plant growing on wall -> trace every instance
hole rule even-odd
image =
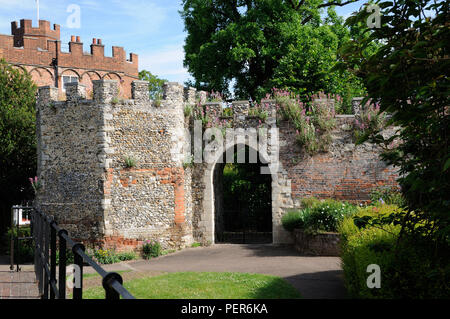
[[[227,107],[223,109],[223,113],[222,116],[225,117],[233,117],[233,111],[232,106],[228,107]]]
[[[190,104],[186,104],[184,108],[184,116],[189,118],[190,117],[192,116],[193,112],[194,106]]]
[[[249,108],[249,112],[248,114],[249,116],[253,116],[258,118],[262,121],[264,122],[268,117],[269,115],[269,108],[259,104],[255,104],[255,105]]]
[[[366,139],[368,135],[372,132],[381,130],[386,126],[387,122],[386,114],[384,112],[380,112],[380,107],[378,103],[374,105],[372,104],[366,103],[365,107],[362,108],[359,114],[355,118],[353,134],[354,138],[357,143],[361,142]]]
[[[296,139],[299,145],[305,148],[305,149],[310,156],[318,153],[327,151],[331,141],[331,131],[336,125],[335,118],[335,112],[334,108],[309,102],[307,103],[302,102],[299,97],[287,91],[274,89],[274,97],[277,104],[277,109],[283,120],[286,120],[293,124],[296,130]]]
[[[208,93],[208,99],[207,97],[208,102],[222,102],[223,100],[223,95],[219,92],[211,91],[211,93]]]
[[[132,168],[136,167],[137,163],[136,159],[132,158],[134,157],[128,156],[123,160],[125,160],[125,164],[126,168]]]
[[[35,194],[37,194],[37,192],[41,189],[42,185],[40,181],[39,181],[37,176],[33,179],[34,178],[29,178],[29,180],[33,189]]]

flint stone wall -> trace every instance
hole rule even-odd
[[[36,199],[37,207],[54,216],[61,225],[69,230],[71,236],[89,242],[118,249],[132,249],[148,239],[158,240],[165,249],[189,246],[192,242],[215,243],[215,204],[213,178],[217,161],[189,164],[184,163],[194,148],[192,144],[193,120],[184,115],[185,106],[205,102],[205,93],[173,83],[167,83],[164,88],[163,100],[158,103],[149,99],[148,82],[134,81],[132,87],[133,100],[121,100],[117,98],[118,82],[109,80],[94,81],[93,100],[86,100],[86,88],[76,82],[67,87],[67,101],[57,101],[57,88],[40,87],[37,108],[38,174],[43,186]],[[355,116],[338,116],[329,152],[310,157],[296,143],[295,130],[288,122],[277,120],[275,101],[263,101],[268,114],[265,120],[249,115],[249,103],[245,101],[233,102],[233,116],[224,118],[222,106],[218,103],[207,103],[204,107],[205,113],[235,128],[249,129],[279,128],[279,166],[272,169],[272,205],[273,243],[292,243],[292,236],[281,226],[281,218],[289,210],[298,206],[302,197],[312,196],[323,198],[332,197],[357,202],[366,201],[371,188],[381,185],[395,185],[396,170],[382,162],[378,157],[380,150],[372,144],[353,145],[351,129]],[[268,159],[278,154],[268,131]],[[227,142],[227,148],[239,143],[237,138]],[[322,100],[318,103],[333,103]],[[127,158],[132,165],[126,165]]]

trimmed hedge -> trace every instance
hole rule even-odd
[[[371,226],[359,230],[355,225],[352,217],[346,217],[338,228],[341,235],[342,251],[341,256],[346,285],[350,297],[357,298],[381,298],[385,299],[404,298],[448,298],[449,294],[450,268],[447,260],[436,260],[432,253],[433,249],[422,243],[404,240],[399,242],[400,225],[384,225],[380,228]],[[376,216],[391,212],[400,212],[399,207],[392,205],[385,205],[380,207],[370,207],[360,210],[356,216]],[[367,284],[367,279],[370,274],[367,270],[367,265],[378,264],[381,270],[381,288],[368,289]]]

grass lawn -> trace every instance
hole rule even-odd
[[[123,284],[125,288],[138,299],[293,299],[301,298],[300,293],[284,279],[274,276],[258,274],[232,273],[196,272],[182,272],[178,273],[171,273],[153,277],[148,277],[131,280]],[[104,290],[100,287],[92,287],[83,291],[83,299],[104,299]]]

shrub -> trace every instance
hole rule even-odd
[[[404,206],[405,202],[402,194],[400,190],[400,189],[393,187],[379,187],[374,189],[373,189],[370,194],[370,198],[371,200],[375,205],[380,204],[395,205],[400,207]]]
[[[143,247],[143,257],[146,259],[155,258],[161,255],[162,253],[162,248],[159,242],[158,242],[154,240],[148,240],[144,242]]]
[[[352,234],[347,234],[343,243],[341,256],[346,286],[350,297],[357,298],[373,298],[385,296],[386,298],[386,293],[380,289],[369,289],[367,286],[367,266],[373,264],[379,265],[381,270],[381,278],[382,288],[386,286],[385,279],[385,271],[391,262],[395,243],[400,227],[390,225],[385,227],[385,230],[371,227],[367,229],[359,230]]]
[[[355,213],[357,209],[354,205],[330,199],[320,201],[313,203],[311,208],[307,209],[305,224],[306,228],[313,231],[317,231],[336,232],[338,227],[338,223],[347,216],[351,215]]]
[[[19,253],[17,253],[17,244],[18,243],[14,242],[14,262],[24,263],[28,263],[34,261],[34,252],[35,252],[33,240],[26,240],[21,240],[19,243],[20,247],[19,249]],[[17,228],[13,227],[8,229],[8,230],[2,238],[3,244],[6,249],[7,254],[10,254],[11,242],[11,235],[12,233],[16,238],[17,234]],[[31,237],[31,231],[30,226],[23,226],[19,228],[19,237]]]
[[[359,228],[355,225],[354,218],[349,216],[340,223],[339,230],[341,237],[342,252],[341,256],[346,286],[350,296],[356,298],[448,298],[448,285],[450,273],[450,266],[446,261],[433,262],[433,250],[425,244],[420,242],[413,242],[409,239],[399,240],[401,226],[392,224],[371,226]],[[388,214],[400,214],[404,211],[394,205],[383,205],[376,207],[367,207],[359,210],[355,217],[361,217],[365,216],[378,217]],[[378,264],[381,270],[381,289],[368,289],[367,284],[367,265]]]
[[[74,255],[71,249],[66,249],[66,265],[69,265],[74,264]],[[59,265],[60,253],[59,248],[56,252],[56,264]]]
[[[329,232],[333,232],[337,231],[339,222],[346,216],[352,215],[356,212],[357,208],[353,205],[335,200],[332,199],[320,200],[313,198],[307,198],[302,200],[302,207],[305,207],[298,211],[291,211],[284,215],[282,219],[282,224],[286,230],[291,231],[297,228],[304,229],[311,232],[318,232],[322,231]]]
[[[122,252],[118,253],[114,250],[108,249],[96,249],[98,250],[94,250],[91,252],[87,252],[87,255],[91,255],[93,259],[97,262],[101,264],[110,264],[117,263],[123,261],[132,260],[137,258],[137,254],[133,252]]]
[[[304,217],[302,211],[290,211],[283,215],[283,216],[281,221],[284,228],[288,231],[293,231],[294,229],[298,229],[303,227],[304,225]]]
[[[93,250],[93,259],[97,262],[101,264],[112,264],[120,261],[118,257],[116,255],[113,250],[103,249]]]
[[[129,251],[131,252],[125,252],[117,253],[117,258],[121,261],[125,261],[137,259],[137,254],[135,252]]]

